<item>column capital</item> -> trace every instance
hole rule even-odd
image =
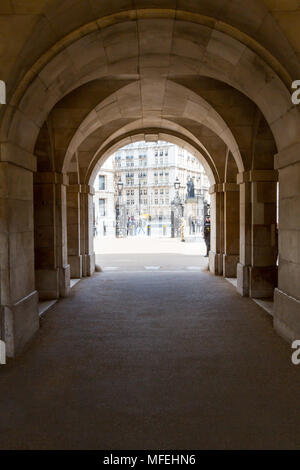
[[[67,187],[67,192],[72,193],[80,193],[81,191],[81,185],[79,184],[69,184]]]
[[[208,191],[210,195],[211,194],[225,192],[238,192],[239,190],[239,185],[235,183],[219,183],[217,184],[211,185]]]
[[[220,193],[218,192],[223,192],[223,183],[216,183],[218,184],[214,184],[208,188],[210,189],[208,190],[209,194]]]
[[[4,162],[12,164],[25,169],[34,173],[36,170],[37,159],[35,155],[22,148],[15,145],[10,142],[0,142],[0,162]]]
[[[234,183],[223,183],[223,192],[238,192],[239,190],[240,189],[238,184]]]
[[[94,187],[89,185],[80,185],[80,192],[84,194],[94,195],[95,193]]]
[[[240,172],[237,176],[237,184],[247,183],[254,182],[277,182],[278,180],[278,171],[276,170],[252,170],[241,173]]]
[[[35,174],[34,181],[35,184],[61,184],[67,186],[68,184],[68,175],[64,173],[50,172],[39,172]]]

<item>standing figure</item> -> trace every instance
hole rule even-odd
[[[207,252],[205,256],[206,257],[208,257],[210,249],[210,217],[208,216],[207,215],[205,220],[204,227],[204,238],[206,246]]]
[[[192,232],[192,216],[189,216],[189,234],[193,233]]]
[[[191,178],[190,178],[187,183],[187,198],[194,198],[195,196],[195,192],[193,179]]]
[[[194,235],[195,231],[195,221],[196,220],[192,219],[192,232]]]

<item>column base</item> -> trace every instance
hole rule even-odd
[[[70,293],[70,265],[68,264],[63,267],[59,269],[59,280],[60,296],[63,297],[67,297]]]
[[[224,254],[223,257],[223,276],[225,277],[232,278],[236,278],[237,276],[237,266],[239,259],[239,255],[228,255]]]
[[[273,322],[274,328],[278,334],[286,340],[286,341],[291,342],[296,339],[300,339],[300,301],[286,294],[277,288],[276,287],[274,294],[274,317]]]
[[[4,306],[3,308],[0,304],[0,339],[4,339]]]
[[[68,256],[68,260],[70,267],[70,277],[73,278],[77,278],[77,279],[82,277],[82,256],[80,255],[76,256],[74,255],[70,255]]]
[[[237,266],[237,291],[240,295],[245,296],[249,296],[249,266],[243,265],[242,263],[238,263]]]
[[[83,275],[86,276],[91,276],[94,274],[95,270],[95,253],[93,253],[89,255],[83,255]]]
[[[14,357],[20,354],[37,332],[39,328],[38,297],[38,291],[33,291],[32,293],[11,306],[4,306],[4,340],[6,344],[6,353],[8,357]]]
[[[35,273],[36,284],[36,288],[38,292],[40,300],[50,300],[59,298],[59,274],[58,269],[42,269],[40,270],[36,270]]]
[[[246,266],[238,262],[237,269],[237,290],[240,295],[245,296],[249,296],[253,298],[268,298],[273,297],[275,287],[277,286],[277,271],[278,271],[276,266],[266,267],[260,267]]]
[[[212,274],[217,275],[222,275],[223,271],[223,255],[221,254],[215,253],[211,251],[209,253],[209,270]]]
[[[70,265],[67,265],[62,268],[37,270],[35,271],[36,281],[36,288],[39,294],[39,300],[50,300],[68,296],[70,292]]]
[[[250,281],[249,289],[249,293],[250,297],[255,298],[268,298],[273,297],[274,293],[274,289],[276,288],[277,284],[278,270],[276,266],[272,266],[268,267],[250,267],[249,279]]]

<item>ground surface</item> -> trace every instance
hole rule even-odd
[[[263,448],[300,448],[299,400],[300,396],[300,369],[290,363],[291,348],[272,330],[271,319],[254,301],[239,296],[231,284],[202,270],[190,270],[186,268],[205,266],[205,260],[188,254],[189,250],[197,250],[197,246],[178,246],[179,258],[172,250],[177,250],[175,241],[166,255],[161,253],[162,246],[158,243],[160,254],[148,254],[147,263],[141,253],[130,253],[130,246],[122,257],[116,254],[98,256],[103,266],[121,268],[114,271],[105,271],[83,280],[74,287],[69,298],[59,301],[43,318],[40,332],[27,352],[21,357],[0,368],[0,448],[136,449]],[[129,259],[130,269],[126,272],[124,259]],[[135,251],[140,251],[140,244],[135,244]]]

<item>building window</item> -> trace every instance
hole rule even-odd
[[[99,190],[105,190],[105,176],[103,175],[99,175]]]
[[[99,199],[99,215],[101,216],[105,216],[105,199]]]

